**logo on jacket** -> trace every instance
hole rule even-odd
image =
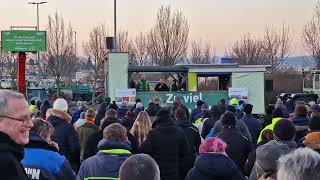
[[[39,180],[40,178],[40,169],[34,168],[25,168],[26,174],[27,174],[29,179],[35,180]]]

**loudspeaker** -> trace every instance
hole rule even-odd
[[[114,49],[114,37],[106,37],[106,45],[108,50]]]
[[[273,80],[265,80],[265,87],[267,92],[269,92],[273,91]]]

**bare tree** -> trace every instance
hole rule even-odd
[[[128,31],[126,30],[120,30],[117,35],[117,49],[115,49],[119,52],[131,52],[133,47],[133,43],[132,40],[129,39]]]
[[[190,61],[194,64],[210,64],[212,59],[211,46],[209,42],[206,43],[203,48],[202,40],[198,40],[200,41],[193,41],[191,44],[190,57]]]
[[[93,90],[92,99],[95,99],[95,94],[96,84],[99,77],[103,77],[104,71],[104,63],[106,58],[107,50],[106,45],[104,39],[105,41],[106,34],[105,25],[101,24],[96,26],[92,29],[92,30],[89,35],[89,41],[84,43],[83,46],[84,51],[89,60],[93,60],[93,71],[91,74],[93,78]]]
[[[47,50],[45,54],[45,58],[47,59],[48,63],[48,67],[50,71],[54,76],[56,81],[58,93],[60,87],[59,87],[62,77],[71,77],[74,73],[76,68],[75,66],[77,59],[75,56],[74,50],[73,37],[73,33],[71,25],[69,24],[68,28],[65,28],[65,25],[63,17],[58,15],[57,11],[54,16],[49,15],[48,19],[47,32]]]
[[[133,53],[132,51],[133,56],[131,64],[140,66],[152,64],[151,61],[149,51],[149,46],[148,42],[147,35],[141,32],[140,32],[138,36],[137,35],[133,43]]]
[[[1,51],[0,52],[0,63],[1,63],[0,67],[1,73],[0,71],[0,76],[5,75],[10,75],[11,79],[11,89],[14,89],[16,86],[15,79],[17,79],[18,67],[18,61],[16,55],[17,54]]]
[[[288,26],[284,24],[279,32],[275,28],[271,27],[266,27],[263,40],[264,53],[264,57],[265,59],[264,64],[266,64],[271,65],[271,66],[270,70],[272,74],[284,68],[283,66],[283,62],[288,58],[291,52],[292,36],[289,29],[289,26]]]
[[[183,60],[186,56],[186,52],[188,45],[189,25],[186,17],[179,11],[172,12],[170,6],[165,7],[163,5],[158,11],[157,16],[156,23],[154,27],[150,31],[148,36],[149,42],[149,52],[152,58],[157,65],[167,66],[174,65]]]
[[[305,25],[302,35],[304,46],[307,52],[313,57],[316,62],[317,68],[320,68],[320,2],[319,0],[314,10],[314,14],[311,20]]]
[[[252,35],[249,34],[242,36],[240,41],[237,41],[229,47],[229,52],[226,53],[232,58],[237,58],[239,59],[239,63],[245,65],[250,65],[261,64],[264,60],[263,44],[262,40],[256,38],[251,36]]]

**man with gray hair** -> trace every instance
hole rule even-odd
[[[130,156],[122,165],[119,172],[120,180],[140,180],[144,179],[151,180],[160,180],[160,172],[159,167],[156,162],[153,158],[146,154],[135,154],[137,155]]]
[[[320,155],[316,152],[308,148],[300,148],[291,153],[281,157],[279,160],[278,169],[277,179],[280,180],[319,180],[320,178]]]
[[[8,90],[0,90],[0,159],[1,179],[20,180],[28,179],[28,178],[20,162],[24,156],[24,147],[29,141],[29,132],[33,125],[30,112],[28,108],[28,104],[23,94],[18,93]]]

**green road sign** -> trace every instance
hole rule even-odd
[[[46,32],[44,31],[35,31],[17,30],[14,30],[10,31],[1,31],[1,46],[3,51],[18,52],[26,52],[45,51],[46,49]]]

